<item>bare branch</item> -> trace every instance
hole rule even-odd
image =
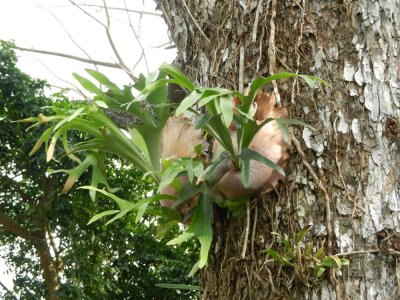
[[[122,57],[120,56],[118,51],[112,38],[109,27],[110,27],[110,19],[106,3],[107,2],[103,1],[106,14],[107,24],[108,25],[106,25],[101,22],[95,17],[89,13],[73,1],[69,0],[70,4],[71,3],[85,14],[87,15],[98,23],[105,29],[108,40],[113,51],[117,58],[118,62],[117,67],[125,71],[130,78],[135,82],[139,79],[129,70],[129,69],[122,59]]]
[[[108,7],[109,10],[118,10],[125,11],[142,15],[148,15],[160,17],[162,16],[162,14],[154,12],[145,11],[139,10],[134,10],[125,8],[113,7]],[[104,6],[98,5],[85,4],[81,4],[81,6],[90,7],[95,7],[99,8],[104,9]]]
[[[58,52],[43,50],[27,48],[22,47],[18,46],[15,45],[14,48],[23,51],[31,52],[55,56],[62,57],[79,61],[86,63],[91,64],[108,67],[113,68],[121,69],[121,67],[119,64],[106,62],[90,59],[80,57],[68,54]]]
[[[134,28],[133,27],[129,14],[127,8],[126,1],[124,0],[124,4],[127,12],[127,16],[129,23],[129,25],[134,35],[134,36],[138,43],[140,48],[141,48],[142,52],[140,57],[136,63],[135,62],[135,67],[132,69],[134,70],[137,65],[140,61],[142,57],[143,57],[146,67],[148,73],[149,71],[149,69],[147,60],[146,56],[145,51],[137,34]]]
[[[85,14],[101,25],[104,27],[106,27],[104,26],[106,25],[101,22],[95,17],[91,14],[85,10],[79,5],[74,2],[75,1],[70,0],[68,1],[80,10]]]
[[[77,87],[77,86],[70,82],[60,77],[56,74],[44,63],[38,59],[33,57],[33,59],[34,59],[49,71],[54,77],[63,82],[64,82],[73,87],[74,88],[68,88],[71,90],[75,92],[84,98],[84,99],[88,100],[91,98],[89,97],[83,93],[84,92]],[[50,86],[52,86],[61,89],[66,88],[53,85]]]
[[[92,59],[92,57],[78,44],[72,36],[64,25],[54,13],[49,10],[45,7],[45,10],[54,17],[57,22],[58,22],[70,39],[89,59]]]
[[[106,16],[107,21],[107,25],[103,26],[105,27],[107,37],[111,47],[113,51],[116,56],[120,66],[128,75],[131,79],[135,82],[139,79],[133,75],[129,70],[129,67],[125,64],[116,47],[110,31],[110,19],[108,10],[107,5],[105,0],[103,0]]]

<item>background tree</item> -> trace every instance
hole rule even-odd
[[[399,206],[398,150],[399,136],[399,26],[400,4],[398,0],[381,2],[363,1],[281,1],[271,0],[195,2],[197,1],[156,1],[163,14],[178,51],[177,65],[201,86],[220,86],[242,90],[254,78],[262,74],[272,74],[282,70],[315,75],[331,82],[333,89],[316,87],[311,93],[297,81],[278,82],[273,89],[292,116],[305,121],[315,127],[314,133],[307,129],[295,131],[291,161],[287,168],[288,175],[277,191],[252,202],[245,219],[233,219],[225,211],[217,210],[214,217],[214,247],[207,267],[201,274],[203,299],[349,298],[360,299],[397,299],[399,291],[396,258],[398,250]],[[269,248],[286,256],[282,240],[270,232],[277,232],[293,241],[298,233],[310,223],[312,228],[306,240],[315,242],[313,252],[323,245],[326,255],[351,258],[348,270],[330,273],[317,281],[314,270],[307,270],[302,243],[294,243],[297,250],[288,265],[260,251]]]
[[[87,225],[88,220],[95,214],[101,211],[114,208],[113,204],[105,198],[93,203],[85,191],[75,190],[67,195],[60,195],[65,178],[45,175],[47,168],[59,165],[67,166],[68,162],[62,157],[58,157],[58,161],[46,165],[44,154],[27,157],[40,132],[33,130],[26,132],[26,124],[10,122],[43,112],[43,107],[47,105],[74,107],[81,105],[78,101],[70,103],[61,94],[50,99],[44,95],[45,82],[33,79],[19,70],[16,66],[17,59],[9,44],[3,42],[0,46],[0,145],[0,222],[2,251],[1,256],[16,275],[13,291],[0,291],[6,299],[39,299],[45,297],[52,299],[153,299],[186,299],[195,293],[191,291],[181,292],[154,287],[158,283],[195,283],[195,279],[186,278],[195,260],[192,242],[172,249],[164,244],[172,237],[167,236],[158,241],[156,237],[156,229],[153,219],[148,218],[145,225],[135,223],[134,219],[127,217],[106,227],[103,222]],[[155,186],[148,180],[142,180],[142,174],[128,166],[122,164],[110,163],[109,173],[112,185],[122,187],[121,195],[127,198],[139,197],[152,191]]]

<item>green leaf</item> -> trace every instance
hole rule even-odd
[[[135,220],[136,223],[138,223],[143,216],[149,204],[150,203],[147,202],[143,203],[143,204],[139,206]]]
[[[240,177],[243,184],[245,188],[248,188],[249,186],[250,168],[250,158],[249,160],[245,159],[247,160],[242,160],[241,170]]]
[[[88,69],[88,68],[84,70],[100,83],[107,87],[108,88],[115,93],[119,95],[123,95],[123,92],[119,89],[117,85],[110,81],[107,76],[100,72],[99,72],[96,70]]]
[[[201,93],[196,90],[194,90],[184,99],[183,99],[176,110],[175,115],[178,116],[185,112],[185,111],[197,102],[201,95]]]
[[[100,189],[90,186],[82,186],[77,189],[81,189],[94,190],[103,194],[110,198],[116,202],[121,211],[126,210],[130,210],[136,208],[137,208],[137,204],[134,203],[120,198],[120,197],[117,196],[102,189]]]
[[[283,136],[284,140],[286,143],[290,143],[290,134],[289,130],[283,121],[279,119],[275,119],[280,129]]]
[[[263,156],[257,152],[249,148],[243,148],[241,154],[237,156],[244,162],[246,161],[255,160],[260,162],[275,170],[284,176],[285,174],[284,170],[278,165],[267,158]]]
[[[189,232],[185,231],[179,236],[171,240],[166,244],[169,245],[174,245],[179,244],[195,236],[196,235],[192,232]]]
[[[77,117],[83,112],[85,108],[81,108],[74,110],[74,111],[70,116],[66,117],[59,122],[57,124],[54,129],[54,131],[55,131],[62,126],[62,125],[71,121]]]
[[[29,156],[31,156],[39,150],[41,146],[45,141],[46,145],[50,137],[53,132],[55,126],[50,126],[52,127],[47,128],[42,134],[40,138],[38,139],[36,143],[32,149],[29,154]]]
[[[258,91],[266,85],[270,83],[275,80],[294,77],[298,76],[299,75],[293,73],[283,72],[284,73],[280,73],[267,77],[268,78],[262,77],[258,77],[254,79],[250,86],[250,89],[248,97],[252,101],[256,95]],[[243,110],[247,113],[251,105],[251,101],[245,101],[245,103],[243,103]]]
[[[309,128],[313,130],[315,130],[312,126],[300,120],[295,119],[291,119],[277,118],[276,121],[280,121],[286,124],[301,126]]]
[[[181,290],[196,290],[196,291],[200,290],[200,288],[199,286],[195,286],[182,284],[155,284],[155,286],[162,288],[176,289]]]
[[[193,198],[197,194],[200,192],[201,188],[201,186],[199,185],[189,184],[185,184],[181,189],[178,194],[175,202],[172,208],[175,208],[180,204],[184,202],[189,199]]]
[[[89,80],[84,77],[81,76],[76,73],[73,73],[73,76],[82,86],[84,88],[90,92],[94,93],[95,94],[102,94],[103,92],[94,84]]]
[[[339,258],[335,256],[329,256],[322,259],[321,264],[321,266],[326,267],[330,267],[341,268],[342,264],[340,258]]]
[[[342,258],[340,260],[342,266],[346,266],[349,265],[350,261],[346,259]]]
[[[149,152],[145,140],[139,131],[135,128],[128,128],[132,141],[142,152],[148,161],[151,162],[151,160]]]
[[[197,261],[193,266],[191,270],[187,276],[190,277],[192,277],[199,269],[199,262],[201,261]]]
[[[297,233],[296,238],[296,243],[299,243],[303,238],[310,230],[312,227],[312,225],[308,225],[306,226],[302,229],[301,229],[299,233]]]
[[[327,269],[323,267],[318,267],[316,277],[317,275],[317,278],[321,277],[325,271]]]
[[[199,268],[203,268],[207,262],[209,250],[211,245],[212,238],[211,213],[211,201],[205,196],[206,192],[200,194],[199,198],[192,221],[186,231],[189,233],[194,233],[198,239],[200,243],[200,253]]]
[[[168,79],[161,79],[151,83],[141,90],[141,94],[132,102],[137,102],[145,100],[147,98],[148,94],[152,93],[158,89],[159,89],[162,87],[166,87],[166,85],[170,83],[174,83],[174,80]]]
[[[324,249],[325,248],[321,247],[317,250],[317,252],[312,256],[317,259],[321,257],[324,253]]]
[[[203,180],[208,182],[211,185],[213,185],[219,181],[222,177],[229,169],[229,164],[228,166],[229,158],[229,157],[226,152],[222,152],[215,161],[214,161],[206,168],[201,176]]]
[[[95,215],[91,218],[87,224],[88,225],[89,225],[94,222],[104,217],[105,216],[118,213],[120,211],[118,210],[109,210],[105,211],[102,211],[104,212]]]
[[[171,65],[167,64],[163,64],[159,69],[160,70],[171,76],[171,77],[175,79],[175,82],[191,91],[195,89],[195,85],[179,70]]]
[[[286,266],[294,267],[295,265],[295,264],[291,262],[286,258],[275,251],[271,249],[266,249],[261,252],[266,253],[273,257],[275,259],[282,264]]]
[[[315,84],[315,81],[322,83],[324,85],[330,87],[328,88],[332,88],[332,87],[328,82],[321,79],[317,77],[309,75],[299,75],[299,77],[303,78],[306,82],[311,88],[314,88]]]
[[[215,115],[213,116],[205,115],[196,123],[196,128],[199,128],[205,131],[214,137],[221,145],[232,157],[236,154],[234,150],[231,136],[228,128],[223,124],[221,115]]]
[[[310,257],[312,253],[313,247],[313,241],[311,241],[308,245],[305,252],[305,257]]]
[[[221,97],[219,98],[220,102],[220,106],[222,115],[223,122],[226,128],[227,127],[228,128],[232,122],[233,120],[233,113],[234,105],[232,99],[232,97],[224,96],[226,97]]]

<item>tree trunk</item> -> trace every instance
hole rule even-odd
[[[237,219],[217,207],[214,216],[214,238],[208,264],[201,273],[201,299],[399,299],[400,268],[396,257],[400,247],[399,219],[400,199],[399,167],[400,63],[400,0],[374,1],[361,0],[323,1],[299,1],[255,0],[239,1],[157,0],[178,50],[179,63],[184,72],[203,86],[220,86],[242,90],[255,77],[284,71],[317,76],[331,83],[333,88],[317,86],[312,90],[299,80],[278,81],[276,88],[291,117],[302,120],[313,126],[315,130],[295,128],[294,135],[300,143],[294,141],[286,176],[276,191],[250,202],[247,217]],[[302,242],[296,244],[298,254],[310,241],[314,242],[313,254],[322,245],[326,256],[337,254],[350,260],[350,265],[339,270],[330,268],[318,279],[313,270],[309,270],[303,254],[296,257],[295,267],[286,266],[261,251],[269,247],[282,254],[283,247],[272,232],[287,236],[292,241],[305,225],[312,225],[310,232]]]

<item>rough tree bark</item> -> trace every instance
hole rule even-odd
[[[312,91],[299,81],[277,82],[282,104],[288,108],[291,117],[303,120],[314,126],[316,130],[294,129],[298,143],[294,141],[286,177],[275,192],[251,202],[248,218],[236,219],[217,209],[214,218],[214,239],[208,265],[201,273],[202,299],[399,299],[400,267],[395,256],[400,249],[399,235],[400,185],[399,181],[400,49],[400,0],[372,1],[363,0],[307,1],[248,0],[242,1],[157,0],[177,48],[180,67],[202,86],[219,86],[241,89],[255,77],[285,70],[317,76],[332,83],[333,88],[317,87]],[[309,239],[324,246],[328,254],[346,253],[350,266],[315,281],[305,278],[291,268],[282,267],[260,251],[277,244],[270,232],[278,232],[292,237],[307,224],[313,225]],[[244,258],[241,254],[246,243],[247,248]],[[250,232],[246,240],[246,228]]]

